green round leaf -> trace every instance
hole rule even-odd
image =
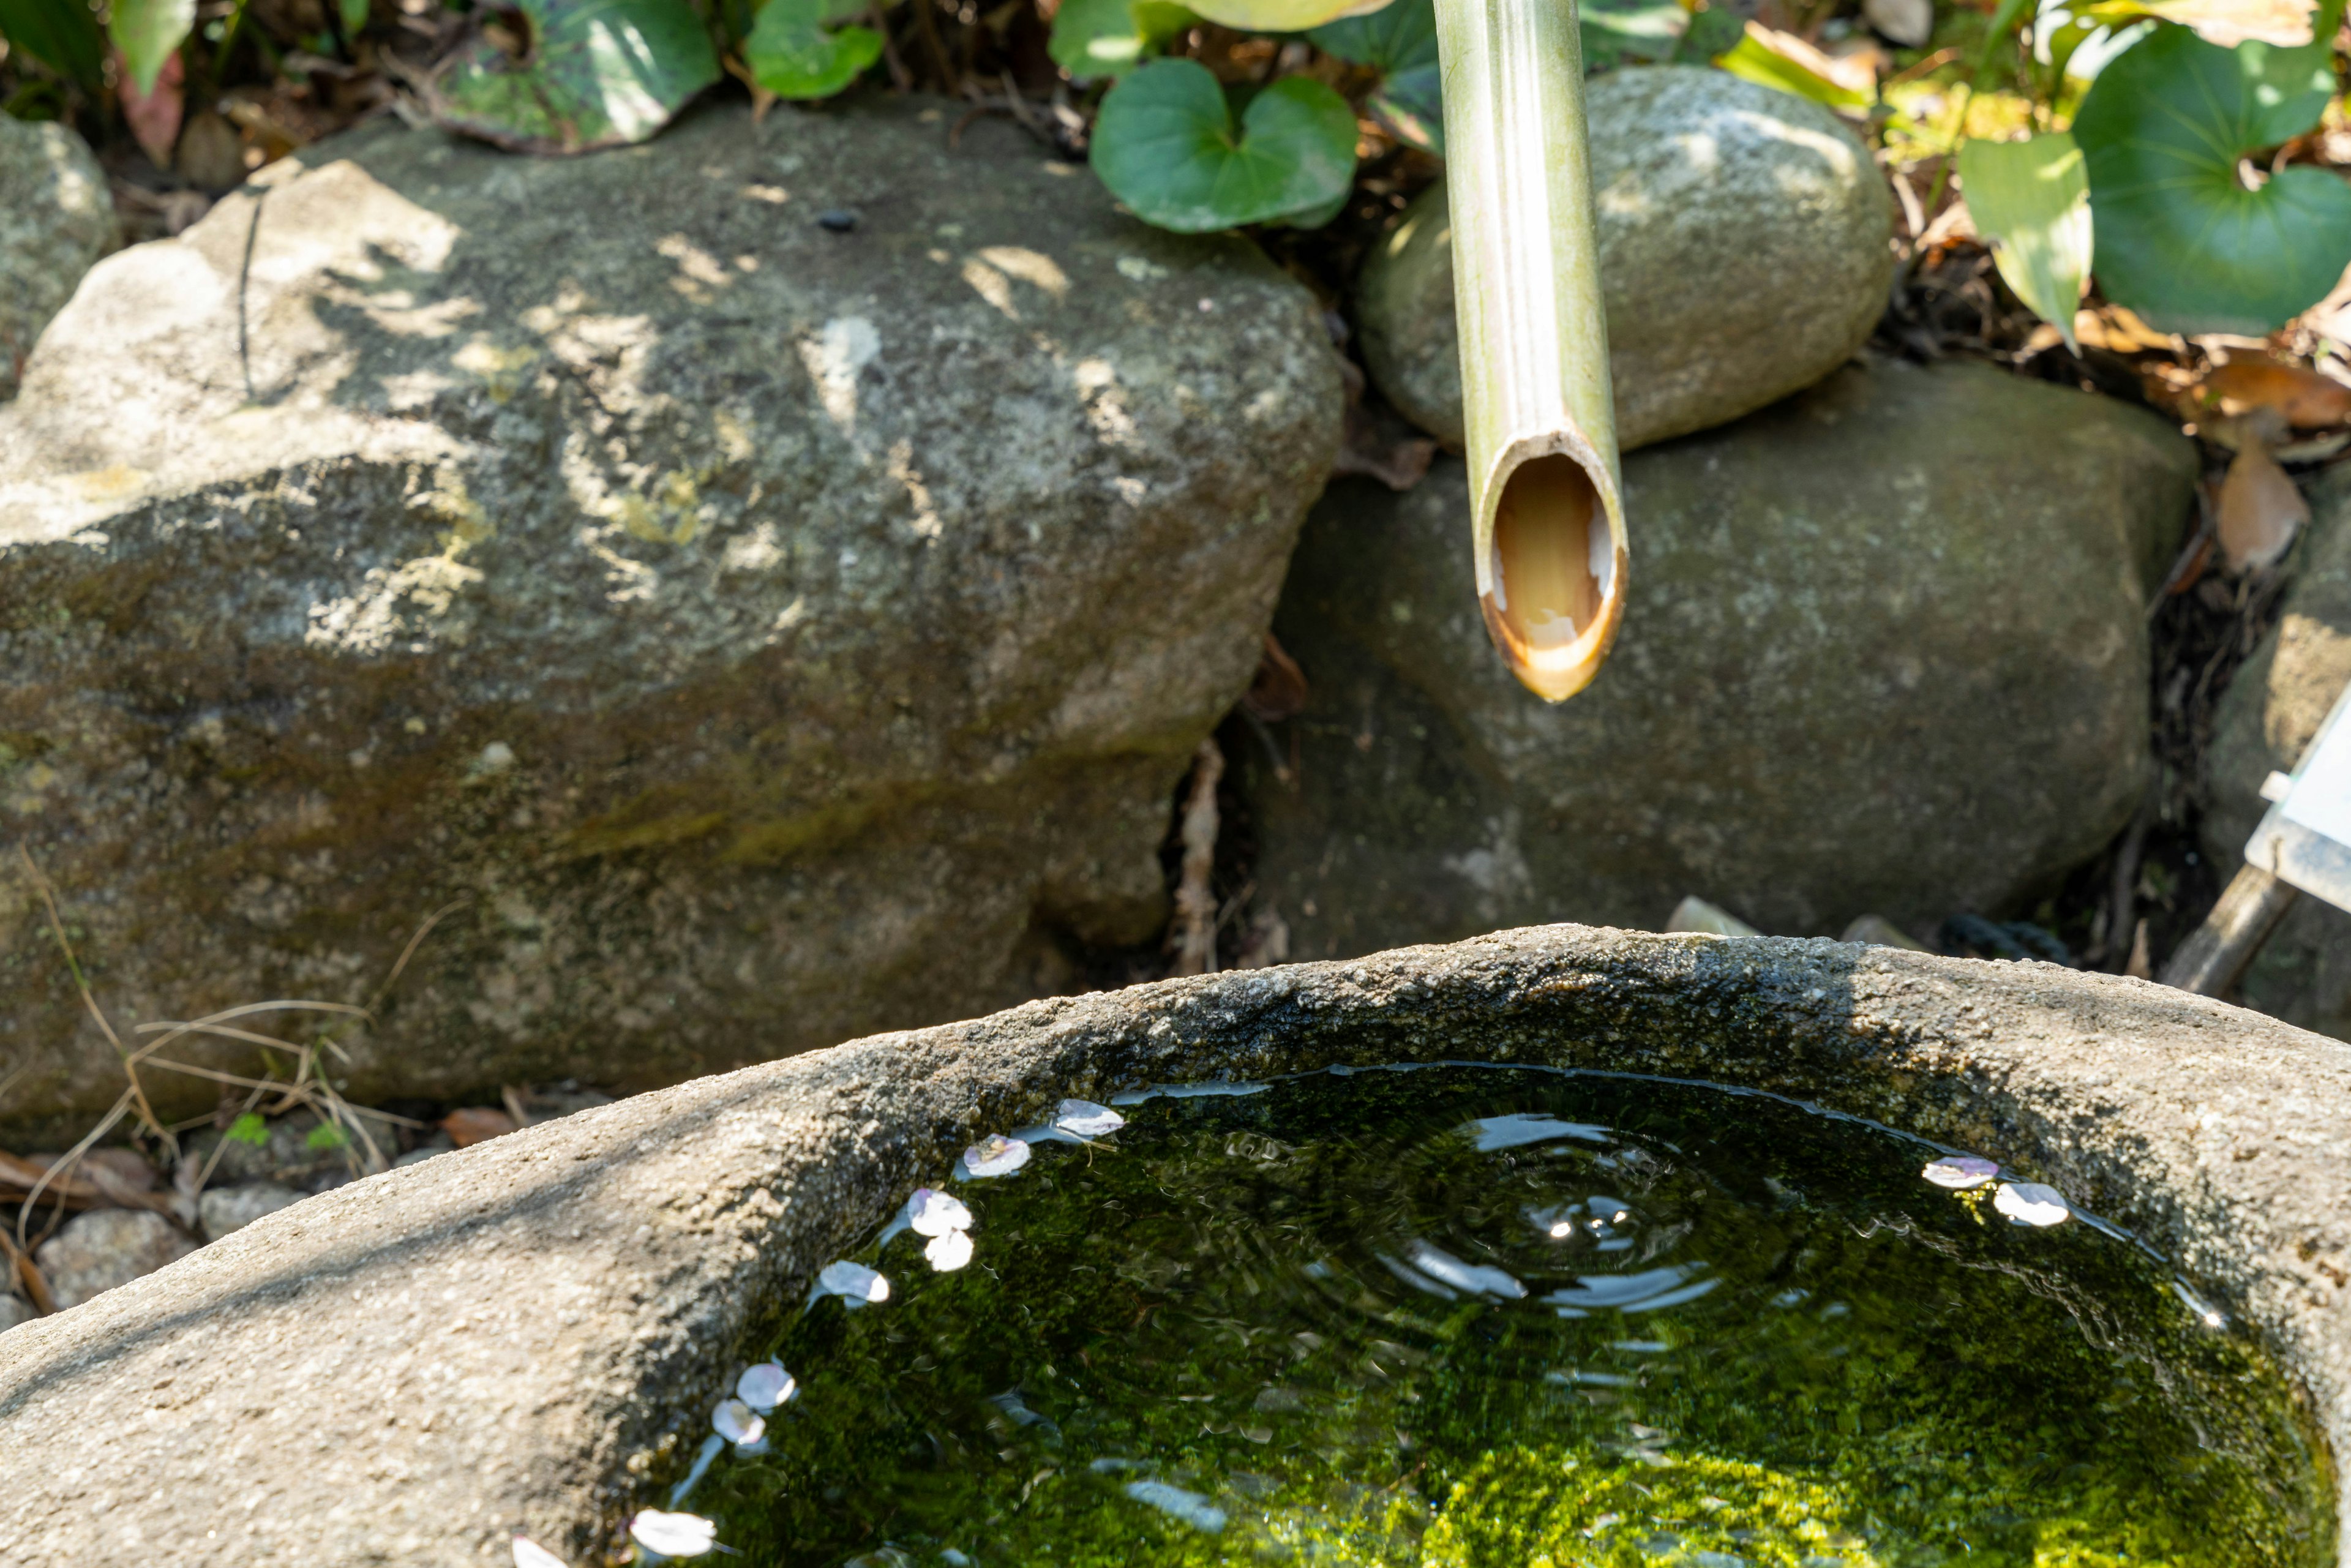
[[[2239,171],[2240,161],[2316,127],[2335,86],[2329,43],[2286,49],[2258,41],[2221,49],[2179,26],[2164,26],[2106,64],[2086,97],[2072,129],[2086,160],[2095,231],[2096,273],[2108,297],[2174,329],[2266,333],[2326,295],[2351,262],[2351,186],[2331,172],[2306,166],[2289,167],[2250,189]]]
[[[194,0],[114,0],[109,30],[137,89],[143,96],[152,94],[166,60],[183,42],[193,26],[195,10]]]
[[[1049,46],[1050,56],[1079,80],[1117,76],[1135,68],[1167,38],[1187,28],[1197,19],[1190,10],[1169,0],[1064,0],[1054,18]]]
[[[760,88],[788,100],[824,99],[842,90],[883,55],[883,39],[878,32],[863,26],[847,26],[829,32],[827,24],[841,16],[859,15],[868,8],[859,0],[767,0],[745,45],[743,58]]]
[[[1306,77],[1289,77],[1272,83],[1248,102],[1237,137],[1223,89],[1207,68],[1191,59],[1155,60],[1120,80],[1103,101],[1093,136],[1092,160],[1104,184],[1144,221],[1163,228],[1191,234],[1278,219],[1327,218],[1343,200],[1353,182],[1356,130],[1353,111],[1336,91]]]
[[[657,132],[687,100],[719,77],[718,60],[697,13],[679,0],[517,0],[532,33],[528,57],[512,61],[485,39],[460,55],[434,85],[435,118],[455,130],[519,151],[566,153],[643,141]]]

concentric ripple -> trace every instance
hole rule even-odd
[[[1708,1568],[2106,1568],[2333,1562],[2324,1452],[2253,1345],[2158,1259],[2050,1189],[1882,1128],[1756,1093],[1619,1076],[1445,1066],[1318,1073],[1256,1089],[1121,1096],[1125,1124],[1098,1134],[1027,1128],[1032,1155],[989,1180],[959,1172],[972,1259],[952,1272],[925,1264],[922,1234],[898,1224],[854,1260],[889,1277],[887,1299],[777,1303],[790,1321],[771,1348],[799,1392],[766,1416],[764,1445],[719,1458],[690,1500],[752,1564],[1324,1564]]]

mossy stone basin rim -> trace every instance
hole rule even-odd
[[[597,1559],[626,1510],[656,1501],[700,1439],[709,1405],[785,1301],[980,1133],[1025,1123],[1064,1094],[1098,1098],[1140,1083],[1415,1060],[1479,1059],[1653,1072],[1773,1090],[1996,1157],[2140,1234],[2264,1338],[2340,1453],[2351,1423],[2351,1046],[2146,982],[1814,941],[1660,936],[1557,925],[1334,963],[1187,980],[1040,1003],[971,1022],[875,1038],[641,1097],[357,1184],[282,1211],[152,1277],[0,1338],[0,1542],[26,1568],[131,1563],[496,1564],[519,1530],[580,1564]]]

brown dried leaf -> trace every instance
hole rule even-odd
[[[1306,707],[1309,693],[1308,682],[1302,671],[1270,632],[1264,635],[1260,664],[1240,704],[1253,716],[1269,724],[1295,716]]]
[[[2199,388],[2206,398],[2217,402],[2223,414],[2235,415],[2258,408],[2274,409],[2294,426],[2308,428],[2351,423],[2351,387],[2308,369],[2262,359],[2243,358],[2210,369],[2203,378]]]
[[[465,1107],[451,1113],[438,1124],[460,1149],[517,1131],[515,1119],[506,1112],[486,1107]]]
[[[2234,571],[2260,570],[2274,564],[2285,552],[2311,513],[2298,488],[2261,444],[2250,442],[2240,447],[2219,493],[2217,534],[2228,567]]]

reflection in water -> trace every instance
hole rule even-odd
[[[1753,1568],[2074,1568],[2332,1562],[2325,1476],[2285,1390],[2199,1297],[2103,1222],[2045,1223],[2063,1197],[1897,1134],[1760,1095],[1627,1078],[1455,1066],[1116,1096],[1126,1115],[1066,1102],[1002,1178],[919,1196],[862,1259],[897,1276],[891,1295],[818,1300],[785,1331],[758,1392],[800,1379],[799,1396],[765,1412],[764,1448],[720,1456],[693,1499],[748,1563],[1262,1564]],[[926,1226],[972,1241],[973,1266],[949,1274],[912,1266]],[[964,1168],[1000,1168],[1006,1146],[987,1145]]]

